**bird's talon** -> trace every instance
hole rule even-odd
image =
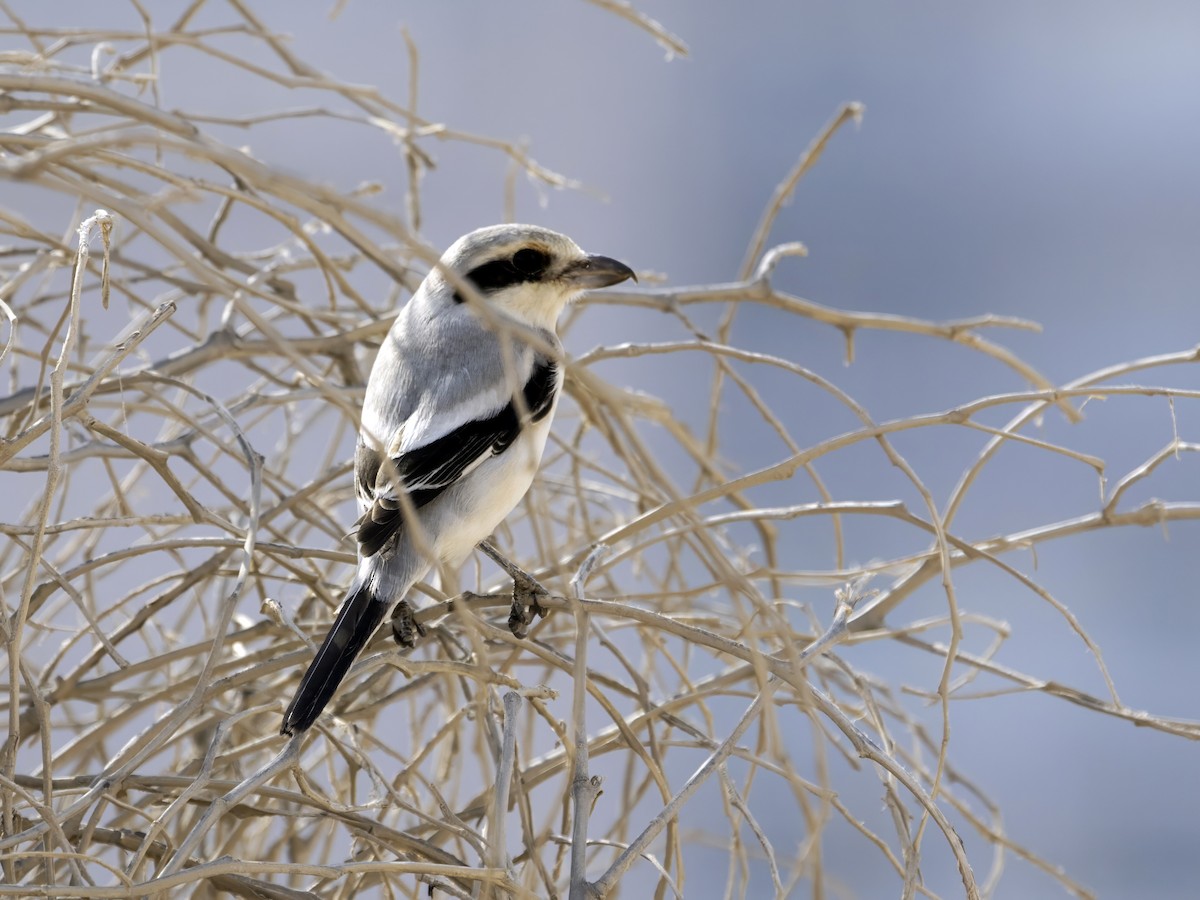
[[[514,596],[508,619],[508,626],[511,633],[518,638],[525,638],[528,634],[528,625],[530,620],[527,616],[524,606],[516,596]]]
[[[418,639],[424,637],[427,632],[425,626],[415,618],[412,608],[407,601],[402,600],[397,605],[390,620],[393,638],[398,645],[407,649],[415,648]]]
[[[528,633],[528,627],[536,618],[545,618],[550,610],[539,602],[541,597],[548,596],[548,592],[534,582],[527,582],[519,579],[514,581],[512,594],[513,598],[508,623],[511,632],[518,638],[525,638]]]

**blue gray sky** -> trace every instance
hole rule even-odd
[[[865,103],[865,120],[840,132],[776,223],[773,239],[807,243],[810,257],[781,265],[781,287],[833,307],[946,320],[989,313],[1038,320],[1042,333],[990,333],[1060,383],[1117,362],[1194,347],[1200,331],[1200,8],[1193,2],[1015,1],[1006,4],[651,0],[637,4],[688,43],[689,57],[670,59],[646,34],[586,3],[553,0],[348,3],[335,19],[326,5],[260,0],[252,5],[272,26],[291,33],[298,56],[344,79],[406,97],[408,65],[400,30],[406,26],[420,49],[420,110],[428,118],[504,139],[526,141],[534,158],[602,193],[517,189],[517,216],[568,232],[582,244],[683,285],[733,279],[764,204],[804,147],[844,101]],[[1200,791],[1194,745],[1032,693],[955,704],[952,758],[1002,803],[1008,831],[1105,897],[1193,897]],[[1068,605],[1099,642],[1126,704],[1166,715],[1197,719],[1197,527],[1184,525],[1063,540],[1018,561]],[[845,366],[841,335],[817,324],[780,332],[770,313],[750,311],[738,321],[737,342],[799,361],[836,381],[881,419],[940,409],[1025,385],[1011,372],[930,340],[862,334],[855,363]],[[1065,462],[1060,468],[1014,453],[980,484],[959,521],[963,534],[979,537],[1091,512],[1097,506],[1096,478]],[[1103,687],[1080,643],[1039,601],[1000,580],[964,575],[959,588],[972,608],[1010,621],[1015,635],[1003,657],[1008,664],[1100,693]],[[493,152],[429,142],[439,167],[424,179],[425,236],[435,247],[503,216],[505,163]],[[393,187],[382,202],[402,212],[402,163],[387,136],[363,129],[359,142],[315,131],[301,141],[257,131],[252,151],[265,160],[345,188],[372,179]],[[1164,401],[1112,399],[1092,404],[1079,427],[1049,416],[1036,434],[1104,456],[1119,476],[1171,440],[1173,415]],[[172,80],[162,100],[166,107],[250,112],[303,101],[282,92],[229,96],[198,59],[194,78]],[[901,444],[942,500],[979,445],[939,433]],[[825,845],[830,866],[859,897],[896,895],[894,878],[861,866],[862,839],[836,830]],[[767,396],[806,445],[846,429],[845,419],[781,385]],[[867,645],[846,653],[862,669],[927,689],[937,682],[926,661]],[[842,499],[888,499],[897,484],[876,458],[871,468],[848,464],[825,473]],[[571,350],[647,337],[597,306],[568,342]],[[1131,498],[1197,499],[1196,460],[1182,457]],[[708,396],[660,369],[646,387],[702,426]],[[1016,860],[1002,879],[997,897],[1049,896],[1051,882]],[[874,774],[847,771],[838,788],[868,806],[880,790]],[[96,23],[114,11],[73,1],[61,3],[63,21]],[[1196,406],[1180,402],[1173,413],[1182,438],[1200,440]],[[1138,380],[1198,388],[1197,372],[1178,369]],[[934,851],[931,880],[953,897],[953,866]],[[868,533],[857,548],[863,560],[894,551]],[[935,593],[901,619],[938,613]],[[829,561],[815,550],[801,562],[823,569]],[[745,445],[746,466],[770,462]]]

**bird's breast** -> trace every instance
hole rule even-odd
[[[538,469],[550,428],[551,416],[541,421],[526,424],[516,441],[501,454],[485,461],[467,478],[453,488],[454,496],[444,498],[450,501],[446,510],[456,521],[439,523],[436,549],[441,562],[458,567],[481,541],[488,537],[525,496]]]

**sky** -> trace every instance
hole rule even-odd
[[[542,191],[519,181],[516,216],[569,233],[587,249],[616,257],[675,286],[734,280],[765,203],[813,136],[849,100],[866,105],[862,123],[841,129],[775,223],[772,242],[803,241],[810,255],[780,264],[778,286],[828,307],[943,320],[991,314],[1037,321],[1042,331],[987,331],[1058,384],[1117,363],[1193,348],[1200,330],[1200,6],[1192,2],[1018,1],[1002,4],[663,0],[636,4],[688,44],[687,57],[672,56],[642,30],[587,3],[555,0],[344,3],[334,18],[329,5],[260,0],[252,5],[267,23],[291,34],[296,54],[326,71],[404,99],[409,87],[403,28],[420,48],[419,110],[427,117],[472,132],[524,142],[537,161],[586,185],[586,191]],[[1103,896],[1192,897],[1200,799],[1193,745],[1036,694],[1012,694],[954,705],[954,760],[1001,802],[1009,832]],[[1022,559],[1098,640],[1125,703],[1168,716],[1199,719],[1195,523],[1064,538]],[[800,362],[834,380],[881,419],[946,409],[972,399],[1027,387],[1008,369],[932,340],[863,332],[848,366],[841,334],[816,323],[781,330],[769,311],[750,311],[737,320],[737,342]],[[1095,511],[1096,475],[1013,451],[988,472],[958,519],[962,533],[982,537]],[[1035,434],[1105,457],[1114,481],[1172,439],[1200,440],[1195,403],[1131,398],[1091,402],[1078,426],[1049,414]],[[1096,667],[1058,616],[1001,581],[965,575],[959,588],[972,608],[1007,620],[1015,631],[1005,662],[1101,693]],[[424,180],[425,237],[434,247],[503,217],[505,163],[496,153],[429,140],[437,166]],[[313,131],[300,140],[268,128],[255,131],[253,152],[264,160],[347,189],[372,178],[394,186],[382,202],[402,211],[401,160],[385,134],[364,130],[359,141]],[[254,111],[279,104],[283,91],[229,95],[203,60],[180,57],[195,74],[170,81],[166,107]],[[902,445],[942,501],[980,444],[934,431]],[[805,444],[845,430],[844,415],[782,383],[764,388]],[[859,897],[897,894],[891,874],[855,868],[864,848],[851,834],[835,834],[825,848],[830,866]],[[617,372],[671,401],[682,417],[703,424],[708,392],[690,390],[687,374],[661,366]],[[598,305],[568,339],[568,350],[673,335],[666,322],[637,331]],[[847,499],[887,499],[897,482],[884,466],[849,460],[826,473],[836,494]],[[1128,499],[1197,500],[1197,460],[1183,453]],[[856,665],[896,680],[932,684],[907,655],[869,646],[846,652]],[[995,896],[1051,896],[1052,883],[1030,866],[1012,861]],[[1195,367],[1176,367],[1123,380],[1199,388]],[[878,780],[860,770],[839,784],[851,798],[878,796]],[[96,22],[100,4],[60,3],[63,22]],[[867,532],[855,549],[863,559],[889,555],[886,535]],[[733,443],[746,467],[765,464],[758,447]],[[902,619],[937,613],[937,595],[928,595]],[[221,6],[209,4],[204,19],[227,20]]]

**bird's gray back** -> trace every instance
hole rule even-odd
[[[499,337],[464,303],[440,303],[419,291],[403,308],[380,349],[368,383],[363,411],[363,434],[368,441],[390,454],[437,439],[464,421],[485,416],[502,408],[528,379],[533,366],[534,351],[525,343],[509,339],[507,354]],[[540,337],[557,348],[558,338],[548,331]],[[508,372],[507,383],[496,378],[497,372]]]

